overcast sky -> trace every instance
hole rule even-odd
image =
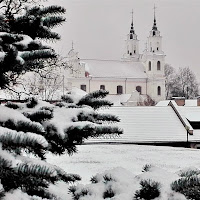
[[[67,22],[57,30],[62,35],[62,40],[53,45],[59,54],[66,55],[71,48],[72,41],[74,41],[74,49],[79,52],[79,58],[89,58],[110,59],[119,60],[125,51],[125,45],[124,41],[130,29],[131,19],[131,11],[134,10],[134,28],[140,42],[140,53],[142,53],[144,49],[146,41],[153,24],[153,8],[155,3],[157,8],[156,11],[157,25],[163,37],[163,50],[166,55],[166,62],[170,64],[176,68],[189,66],[198,76],[199,81],[200,83],[200,68],[199,63],[200,55],[200,0],[56,0],[56,4],[64,6],[67,10],[66,16]],[[55,4],[55,0],[49,0],[47,4]]]

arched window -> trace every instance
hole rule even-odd
[[[157,93],[160,97],[161,93],[161,87],[159,85],[157,89]]]
[[[157,70],[161,70],[161,64],[159,60],[157,63]]]
[[[118,85],[117,88],[117,94],[123,94],[123,87],[120,85]]]
[[[100,89],[102,90],[105,90],[105,85],[100,85]]]
[[[81,85],[80,88],[81,90],[86,91],[86,85]]]
[[[141,86],[137,86],[136,89],[139,93],[140,94],[142,94],[142,90]]]
[[[149,61],[149,66],[148,64],[149,70],[150,72],[151,70],[151,61]]]
[[[157,42],[157,51],[159,51],[159,42]]]

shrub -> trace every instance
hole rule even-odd
[[[150,180],[143,180],[140,182],[141,188],[141,189],[136,191],[135,194],[134,199],[137,200],[150,200],[155,198],[159,196],[160,194],[160,184],[158,182]]]
[[[171,185],[172,190],[179,192],[184,195],[189,199],[195,200],[199,200],[200,198],[200,178],[196,176],[187,176],[189,177],[185,177],[173,182]]]

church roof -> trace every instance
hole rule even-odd
[[[94,77],[105,78],[136,78],[140,79],[147,78],[146,72],[145,71],[145,67],[141,62],[125,61],[104,60],[87,59],[83,59],[85,60],[81,60],[81,63],[85,63],[85,67],[87,72],[89,72],[90,76]]]

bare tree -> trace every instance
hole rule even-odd
[[[19,79],[17,84],[10,89],[5,91],[6,95],[10,98],[15,99],[23,99],[30,96],[34,96],[40,99],[45,100],[50,100],[55,99],[60,97],[66,89],[64,83],[64,68],[66,67],[66,63],[64,59],[60,57],[59,58],[51,59],[45,60],[47,61],[42,61],[43,63],[46,67],[41,69],[38,69],[33,72],[27,73]]]
[[[137,106],[155,106],[156,105],[156,101],[152,99],[149,95],[146,95],[146,99],[145,99],[142,101],[137,103]]]
[[[184,97],[187,99],[191,99],[197,96],[198,94],[198,82],[197,82],[195,74],[191,71],[189,67],[181,68],[180,67],[177,73],[176,73],[175,69],[171,66],[167,64],[166,66],[165,64],[165,73],[166,99],[170,99],[173,96],[177,96]]]
[[[175,70],[171,65],[167,64],[166,63],[164,68],[165,76],[165,88],[166,92],[165,90],[166,99],[169,99],[171,94],[172,88],[174,87],[175,75]]]
[[[179,68],[177,75],[176,82],[177,88],[174,89],[176,90],[172,90],[172,95],[175,96],[177,94],[186,98],[186,99],[190,99],[196,97],[198,94],[198,85],[195,74],[188,68],[190,67],[187,67],[183,68]]]
[[[42,1],[46,1],[44,0],[0,0],[0,6],[1,14],[3,14],[7,19],[8,20],[12,20],[13,15],[21,13],[23,10],[31,4],[32,4],[32,5],[37,3],[37,4]]]

